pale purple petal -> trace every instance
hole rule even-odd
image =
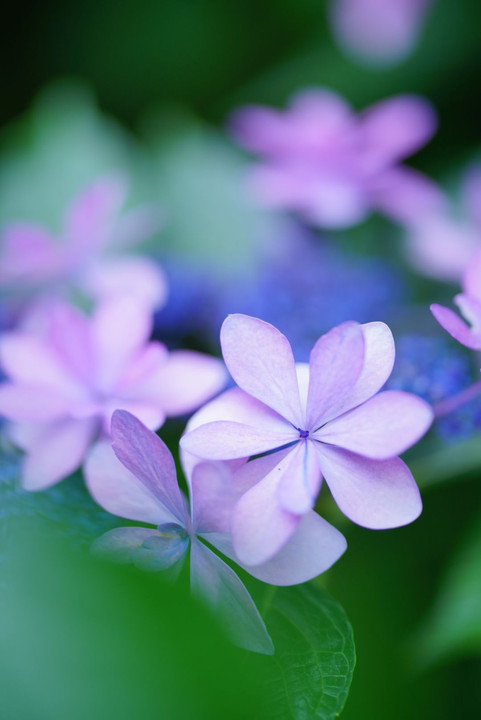
[[[325,422],[337,414],[337,408],[341,406],[359,377],[363,366],[364,358],[364,336],[360,325],[353,322],[347,322],[334,328],[320,338],[316,343],[310,355],[310,376],[307,402],[306,427],[301,429],[315,430],[321,422]]]
[[[387,215],[400,224],[416,228],[424,219],[445,213],[447,204],[446,197],[440,189],[431,179],[412,168],[399,166],[390,168],[374,176],[369,185],[369,190],[372,206]]]
[[[144,304],[127,297],[104,300],[97,308],[92,320],[93,343],[97,361],[97,382],[99,390],[109,391],[120,378],[122,374],[141,349],[142,345],[148,340],[152,330],[152,315],[150,311]]]
[[[273,654],[274,648],[263,621],[252,599],[244,586],[232,569],[203,544],[194,540],[191,551],[191,591],[204,602],[219,620],[225,632],[234,643],[246,649],[263,654]]]
[[[305,513],[313,507],[321,485],[321,476],[317,454],[310,441],[299,442],[292,454],[293,460],[288,473],[284,475],[279,485],[278,493],[279,501],[286,510],[299,515]]]
[[[452,310],[443,306],[436,304],[431,304],[431,311],[437,321],[452,337],[463,345],[474,350],[481,350],[481,334],[473,332],[471,328]]]
[[[233,422],[217,421],[200,426],[182,437],[180,443],[182,449],[190,454],[210,460],[225,460],[248,457],[270,451],[297,440],[299,436],[298,432],[287,425],[283,433],[261,429]]]
[[[0,257],[0,284],[6,284],[20,281],[27,284],[31,288],[57,276],[62,271],[63,263],[60,247],[45,229],[34,224],[17,222],[10,224],[4,230],[2,239],[3,245]]]
[[[139,388],[141,388],[144,382],[148,382],[152,376],[167,360],[169,353],[165,345],[157,341],[152,341],[146,345],[137,353],[116,385],[116,392],[121,393],[124,398],[130,397],[134,398],[139,396]]]
[[[170,451],[159,437],[145,427],[139,420],[129,413],[123,410],[118,410],[112,416],[112,446],[118,458],[146,487],[162,504],[167,510],[183,524],[185,520],[185,504],[178,486],[174,461]]]
[[[278,497],[279,485],[284,475],[290,473],[292,464],[296,459],[291,451],[288,455],[283,455],[278,464],[259,482],[242,496],[235,509],[233,515],[231,528],[233,545],[237,556],[241,563],[249,565],[259,565],[272,558],[295,532],[301,517],[284,509]],[[249,466],[259,461],[250,461],[242,472],[248,472],[252,469]]]
[[[151,571],[161,571],[170,568],[184,558],[189,542],[189,537],[179,525],[170,524],[163,528],[155,529],[136,527],[122,527],[111,530],[95,540],[92,544],[92,551],[96,554],[101,555],[120,563],[126,563],[131,562],[141,569]]]
[[[26,385],[16,385],[12,383],[1,383],[0,388],[0,414],[11,420],[19,422],[28,422],[49,421],[70,415],[71,403],[68,398],[59,395],[48,388],[44,388]]]
[[[381,163],[392,163],[412,154],[425,145],[434,134],[437,128],[437,120],[436,113],[432,105],[423,98],[412,95],[400,95],[377,103],[366,110],[359,117],[360,128],[363,143],[365,143],[368,159],[371,163],[374,158]]]
[[[235,471],[245,464],[246,460],[227,462],[200,462],[194,466],[190,480],[191,492],[192,523],[196,533],[229,532],[232,512],[240,497],[252,486],[251,482],[243,482],[235,479]]]
[[[382,461],[369,459],[332,446],[318,445],[321,466],[323,474],[334,498],[342,512],[355,523],[371,529],[386,529],[402,526],[415,520],[421,512],[422,504],[418,488],[407,466],[398,457]]]
[[[92,419],[80,420],[63,419],[63,420],[51,423],[45,427],[45,432],[39,440],[30,450],[24,459],[21,478],[21,483],[24,488],[31,491],[42,490],[58,482],[72,473],[80,466],[86,454],[88,448],[98,430],[98,422]]]
[[[396,456],[402,453],[414,444],[426,433],[433,421],[433,410],[429,404],[416,395],[400,391],[386,391],[380,393],[356,408],[329,422],[317,431],[313,436],[316,440],[343,448],[370,458],[382,460]]]
[[[71,305],[64,303],[57,303],[49,310],[47,328],[48,339],[51,347],[73,375],[78,378],[84,383],[91,383],[95,372],[95,360],[92,343],[91,331],[88,317]]]
[[[314,225],[325,228],[338,229],[346,228],[361,223],[367,216],[370,210],[369,205],[369,197],[363,185],[356,176],[342,171],[338,172],[334,170],[322,172],[316,168],[312,168],[312,177],[304,194],[302,203],[297,203],[305,218]]]
[[[105,435],[109,437],[111,430],[111,422],[112,416],[115,410],[124,410],[135,416],[139,420],[150,430],[155,431],[161,427],[165,421],[166,417],[162,409],[152,402],[137,400],[125,400],[120,397],[117,398],[113,397],[103,402],[100,408],[103,416],[103,426]]]
[[[139,384],[136,389],[137,397],[146,397],[163,409],[166,415],[171,416],[181,415],[191,412],[221,390],[225,385],[228,377],[224,365],[219,359],[199,352],[178,350],[170,352],[159,366],[144,382]]]
[[[474,254],[466,268],[463,278],[463,289],[465,294],[469,296],[479,304],[481,310],[481,234],[480,232],[479,241],[479,250]],[[481,319],[481,312],[478,317]]]
[[[90,267],[82,279],[82,285],[86,291],[98,300],[127,295],[136,299],[148,307],[158,309],[164,305],[167,295],[167,282],[163,272],[158,264],[146,258],[138,256],[131,256],[106,260],[101,262],[97,261]]]
[[[104,441],[96,444],[88,454],[84,467],[85,482],[89,491],[96,502],[110,513],[132,520],[158,525],[165,523],[177,521],[177,517],[173,515],[150,489],[133,475],[120,461],[116,456],[109,442]]]
[[[273,326],[259,319],[239,314],[228,316],[222,325],[221,334],[221,342],[224,359],[230,373],[239,387],[270,407],[299,428],[302,418],[294,359],[288,340]]]
[[[481,164],[477,163],[471,165],[465,173],[462,183],[462,192],[463,204],[466,214],[476,225],[479,231],[481,228]]]

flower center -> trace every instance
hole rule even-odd
[[[299,436],[300,438],[305,439],[309,437],[309,431],[307,430],[302,430],[301,428],[297,428],[297,429],[299,432]]]

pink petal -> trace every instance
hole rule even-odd
[[[377,103],[369,108],[360,115],[359,120],[363,141],[367,147],[367,153],[376,156],[380,162],[389,163],[395,162],[414,153],[426,144],[436,132],[437,126],[437,120],[436,113],[432,105],[423,98],[412,95],[400,95]]]
[[[249,650],[265,654],[273,654],[274,648],[263,621],[251,597],[243,584],[231,568],[203,544],[197,541],[193,541],[191,549],[191,591],[202,600],[215,615],[221,623],[225,631],[234,643]]]
[[[171,453],[159,437],[145,427],[139,420],[129,413],[123,410],[117,410],[112,416],[112,446],[115,453],[124,466],[140,480],[151,494],[155,496],[166,509],[183,524],[185,520],[185,505],[178,486],[174,461]]]
[[[167,295],[167,282],[163,272],[158,264],[146,258],[138,256],[111,259],[93,264],[82,279],[82,284],[89,294],[93,295],[98,301],[113,296],[117,297],[127,295],[137,299],[148,307],[159,308],[164,305]]]
[[[362,370],[364,359],[364,336],[360,325],[353,322],[346,322],[333,329],[321,337],[316,343],[310,355],[310,376],[307,402],[306,425],[305,429],[314,430],[323,422],[336,415],[338,406],[342,406],[345,399],[354,386]]]
[[[3,382],[0,386],[0,414],[11,420],[21,422],[28,422],[49,421],[70,415],[71,403],[68,399],[47,388],[42,388],[26,385],[17,385]]]
[[[354,522],[369,529],[384,529],[398,527],[414,521],[421,513],[422,504],[418,488],[407,466],[398,457],[383,461],[367,459],[344,450],[326,445],[318,445],[322,472],[334,498],[342,512]]]
[[[246,315],[237,314],[228,316],[221,328],[221,342],[224,359],[233,379],[242,389],[273,409],[299,428],[302,417],[294,360],[291,348],[285,336],[270,324]]]
[[[45,229],[32,223],[12,223],[6,227],[3,233],[3,249],[0,259],[0,285],[20,281],[34,287],[58,275],[62,268],[62,257],[60,247]]]
[[[86,485],[95,501],[106,510],[115,515],[133,520],[157,525],[170,522],[177,522],[177,517],[172,514],[157,497],[124,466],[116,456],[110,444],[104,441],[96,444],[88,454],[84,467],[84,473]]]
[[[65,303],[57,303],[49,310],[48,323],[48,337],[52,348],[72,374],[86,384],[91,384],[94,376],[95,368],[95,362],[89,321],[86,316],[74,307]]]
[[[208,400],[225,386],[227,379],[227,374],[223,363],[218,359],[199,352],[178,350],[171,352],[153,373],[150,377],[138,386],[137,393],[138,398],[145,396],[162,408],[167,415],[171,416],[182,415],[192,411]]]
[[[136,354],[119,381],[116,385],[117,392],[121,392],[124,397],[138,397],[139,393],[139,387],[145,382],[149,382],[151,376],[167,361],[169,353],[165,345],[157,341],[153,341],[142,347],[140,351]]]
[[[89,446],[98,429],[98,423],[93,419],[82,420],[64,419],[45,426],[45,432],[38,444],[32,447],[24,460],[22,471],[21,484],[27,490],[34,491],[44,489],[60,481],[76,470],[82,462]]]
[[[316,440],[341,447],[369,458],[382,460],[396,456],[402,453],[414,444],[428,431],[433,419],[433,411],[430,405],[416,395],[399,391],[386,391],[378,394],[358,407],[327,423],[313,435]]]
[[[248,457],[266,452],[280,447],[298,439],[298,433],[286,424],[284,433],[274,432],[232,422],[215,421],[199,427],[183,436],[180,442],[181,448],[192,455],[212,460],[225,460]]]
[[[321,173],[315,168],[312,180],[303,199],[303,214],[309,222],[319,227],[335,229],[346,228],[361,223],[366,217],[370,210],[368,197],[364,188],[357,178],[346,173],[330,172]]]
[[[259,482],[242,496],[234,511],[231,528],[233,547],[241,563],[248,565],[260,565],[273,557],[294,533],[300,521],[300,516],[287,511],[283,507],[278,496],[279,485],[283,477],[291,471],[292,464],[296,459],[291,452],[282,456],[278,464]],[[249,472],[249,465],[258,461],[253,461],[247,464],[245,472]]]
[[[470,327],[454,312],[450,309],[436,304],[431,304],[431,311],[435,318],[442,327],[456,340],[467,347],[474,350],[481,350],[481,335],[478,333],[474,333]]]
[[[93,341],[97,360],[97,382],[99,390],[109,391],[119,379],[145,342],[149,339],[152,329],[152,314],[146,306],[128,297],[107,299],[98,306],[92,320]]]
[[[317,454],[310,441],[304,441],[298,443],[292,454],[293,459],[289,471],[280,481],[278,493],[279,501],[286,510],[299,515],[305,513],[313,507],[321,484],[321,476]]]

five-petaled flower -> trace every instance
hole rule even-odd
[[[144,304],[129,297],[108,299],[99,304],[92,316],[88,317],[68,304],[60,303],[50,310],[43,334],[15,330],[0,337],[0,365],[8,379],[0,385],[0,413],[11,421],[8,431],[13,442],[26,451],[22,473],[22,484],[28,490],[40,490],[61,480],[75,470],[81,463],[91,442],[100,435],[109,433],[111,416],[116,408],[128,409],[153,429],[160,427],[167,416],[180,415],[193,411],[222,388],[226,379],[225,369],[221,360],[193,351],[169,351],[160,342],[148,342],[152,328],[152,313]]]
[[[395,527],[411,522],[421,512],[421,501],[418,489],[408,468],[397,456],[418,440],[432,423],[432,411],[429,405],[418,397],[405,392],[389,391],[378,393],[391,373],[394,359],[394,342],[389,328],[382,323],[359,324],[347,321],[318,339],[311,353],[309,364],[295,364],[289,342],[276,328],[258,319],[234,314],[225,320],[221,333],[223,356],[228,369],[239,387],[225,392],[194,415],[181,442],[184,452],[207,459],[231,459],[271,453],[272,466],[239,500],[233,512],[231,529],[234,549],[241,562],[251,565],[263,563],[280,550],[295,531],[304,515],[313,508],[323,476],[340,508],[352,521],[376,529]],[[256,473],[256,464],[266,462],[264,457],[249,461],[246,472]]]

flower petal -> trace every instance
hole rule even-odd
[[[174,461],[171,453],[159,437],[149,430],[136,418],[131,414],[123,410],[116,410],[112,418],[112,431],[113,449],[118,458],[129,471],[133,473],[173,516],[179,520],[182,525],[185,521],[186,511],[184,502],[178,486]]]
[[[481,350],[481,334],[474,332],[455,312],[448,308],[437,304],[432,304],[430,309],[435,318],[442,327],[456,340],[463,345],[474,350]]]
[[[477,251],[469,263],[465,271],[463,279],[463,289],[465,294],[479,303],[481,310],[481,250]]]
[[[310,441],[304,441],[298,443],[293,453],[293,461],[288,473],[283,477],[279,485],[278,496],[282,505],[286,510],[299,515],[305,513],[313,507],[321,484],[321,476],[317,454]]]
[[[273,409],[298,428],[302,420],[302,416],[293,354],[287,338],[270,324],[255,318],[239,314],[227,316],[221,328],[221,342],[224,359],[230,373],[239,387]]]
[[[95,501],[106,510],[115,515],[137,521],[159,525],[163,523],[174,522],[178,519],[173,515],[150,489],[133,475],[120,461],[116,456],[109,442],[104,441],[96,444],[89,453],[84,468],[85,481],[88,489]]]
[[[422,504],[419,491],[410,471],[401,459],[393,458],[383,461],[368,459],[345,450],[331,446],[319,445],[318,449],[322,472],[336,502],[343,513],[355,523],[371,529],[386,529],[402,526],[415,520],[421,512]]]
[[[400,391],[386,391],[380,393],[356,408],[327,423],[313,435],[316,440],[343,448],[367,457],[381,460],[396,456],[402,453],[418,441],[428,430],[433,420],[433,411],[430,405],[416,395]]]
[[[195,465],[190,479],[191,493],[192,522],[196,533],[225,532],[230,531],[230,525],[232,512],[240,497],[253,485],[250,481],[246,483],[235,479],[235,471],[245,464],[246,460],[238,461],[214,462],[201,462]]]
[[[126,527],[114,528],[95,540],[92,544],[93,553],[106,556],[112,560],[122,563],[132,562],[138,567],[144,570],[155,571],[167,570],[184,558],[189,542],[189,536],[178,525],[172,523],[159,529],[155,529],[136,527]]]
[[[158,264],[146,257],[132,256],[117,258],[95,263],[82,278],[82,286],[98,300],[111,297],[120,297],[126,295],[137,299],[151,309],[158,309],[164,304],[167,297],[167,282],[163,272]]]
[[[241,563],[249,565],[259,565],[272,558],[295,532],[300,520],[300,516],[286,510],[282,505],[278,496],[279,485],[283,477],[290,472],[292,463],[297,460],[292,451],[279,456],[281,459],[265,477],[241,497],[233,513],[231,529],[233,545],[237,556]],[[254,460],[247,464],[241,473],[257,472],[256,463],[260,461]],[[261,468],[266,465],[261,462]],[[275,455],[272,460],[276,460]]]
[[[16,385],[12,383],[1,383],[0,388],[0,414],[11,420],[19,422],[29,422],[50,421],[62,417],[68,416],[71,404],[69,400],[46,388],[32,387],[25,385]]]
[[[89,446],[98,429],[98,421],[90,419],[83,420],[63,419],[47,425],[43,435],[25,457],[22,469],[21,485],[27,490],[42,490],[65,478],[77,469],[82,462]]]
[[[239,423],[219,421],[200,426],[182,437],[180,443],[182,449],[190,454],[210,460],[225,460],[248,457],[279,448],[298,439],[298,432],[287,425],[284,432],[272,432],[268,430],[260,429]]]
[[[245,587],[233,570],[202,543],[194,540],[191,551],[191,591],[207,605],[220,621],[226,633],[235,644],[252,651],[265,654],[273,654],[274,648],[263,621],[253,601]]]
[[[70,304],[57,302],[48,312],[48,337],[52,348],[72,374],[84,383],[91,384],[95,374],[95,363],[90,326],[88,319],[84,314]]]
[[[315,430],[321,422],[325,422],[329,419],[336,416],[338,407],[342,406],[343,402],[355,384],[360,375],[364,360],[364,336],[360,324],[352,322],[346,322],[334,328],[319,339],[311,352],[310,359],[310,371],[307,403],[306,424],[308,430]]]

